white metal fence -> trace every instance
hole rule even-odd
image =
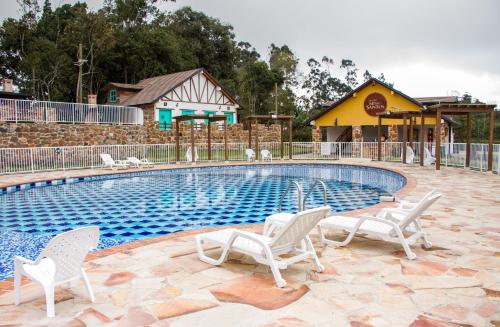
[[[132,107],[105,105],[97,105],[78,103],[71,103],[44,101],[18,100],[0,98],[0,121],[17,122],[65,123],[80,124],[125,124],[142,125],[144,121],[142,108]]]
[[[164,164],[176,162],[176,149],[174,144],[140,144],[138,145],[113,145],[91,146],[16,148],[6,148],[0,149],[0,174],[45,171],[103,167],[99,154],[108,153],[115,159],[123,160],[129,157],[146,158],[152,162]],[[354,143],[340,142],[293,142],[292,147],[292,159],[313,160],[335,160],[345,158],[360,158],[377,160],[377,142]],[[443,144],[441,148],[441,165],[446,166],[465,167],[465,144],[461,143]],[[488,144],[471,144],[470,168],[483,171],[487,170],[487,162]],[[382,160],[400,162],[402,157],[402,142],[383,142],[381,152]],[[248,143],[228,143],[228,160],[235,161],[247,160],[245,151],[248,147]],[[268,149],[275,160],[281,158],[281,148],[279,142],[259,143],[259,149]],[[213,143],[211,161],[225,161],[224,143]],[[196,143],[198,161],[208,161],[208,144]],[[500,174],[500,144],[495,144],[493,155],[493,170]],[[192,161],[185,155],[191,144],[181,144],[180,151],[180,162]],[[414,143],[415,164],[419,162],[419,143]],[[283,158],[289,159],[289,143],[284,142]],[[432,143],[424,143],[432,153],[436,154]]]

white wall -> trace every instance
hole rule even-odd
[[[335,126],[333,127],[326,127],[327,137],[327,142],[335,142],[337,139],[344,131],[347,127],[345,126]]]

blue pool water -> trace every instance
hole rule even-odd
[[[303,186],[305,194],[314,178],[323,180],[328,188],[328,203],[334,212],[343,212],[366,207],[378,203],[381,195],[393,193],[405,185],[405,178],[396,173],[380,169],[343,165],[294,164],[290,165],[261,165],[181,169],[94,177],[82,182],[53,186],[34,188],[0,195],[0,280],[12,275],[12,261],[15,254],[34,259],[40,250],[54,234],[87,225],[99,225],[101,232],[101,248],[180,231],[211,226],[262,223],[267,215],[277,212],[280,197],[290,180],[296,180]],[[294,191],[283,201],[283,211],[296,212],[296,192]],[[306,207],[322,205],[322,193],[315,190]]]

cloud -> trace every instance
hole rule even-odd
[[[351,59],[361,68],[377,73],[384,72],[388,79],[404,92],[413,95],[445,94],[450,90],[456,89],[460,92],[468,91],[483,99],[492,99],[500,103],[500,43],[497,38],[500,31],[500,0],[403,0],[271,0],[236,1],[232,0],[178,0],[175,4],[170,2],[160,4],[161,10],[170,11],[188,5],[234,26],[238,40],[250,41],[265,58],[271,43],[289,45],[302,60],[301,68],[309,57],[321,58],[324,54],[339,61],[342,57]],[[16,0],[0,0],[4,3],[1,15],[16,15]],[[102,0],[87,1],[92,9],[102,4]],[[76,2],[71,0],[59,0],[60,3]]]

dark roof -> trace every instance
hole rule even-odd
[[[123,89],[138,90],[142,90],[144,86],[140,86],[136,84],[119,83],[111,82],[112,83],[108,83],[104,88],[104,89],[108,89],[112,87],[115,87]]]
[[[121,88],[139,91],[125,100],[121,105],[132,106],[152,103],[157,101],[164,95],[177,87],[195,75],[201,72],[211,81],[221,87],[221,89],[228,98],[233,102],[238,103],[204,68],[199,68],[191,70],[143,79],[136,84],[110,83],[105,87],[115,86]]]
[[[420,107],[423,107],[422,103],[395,89],[391,86],[375,78],[371,78],[353,90],[337,101],[333,103],[327,108],[323,110],[308,121],[307,124],[308,124],[312,121],[317,119],[326,113],[335,108],[348,99],[355,93],[372,83],[377,83],[393,91],[404,98]]]
[[[456,96],[435,96],[433,97],[415,97],[414,99],[425,105],[429,105],[443,103],[458,103],[458,97]]]
[[[27,95],[21,93],[13,92],[0,91],[0,98],[9,99],[28,99],[31,97]]]

